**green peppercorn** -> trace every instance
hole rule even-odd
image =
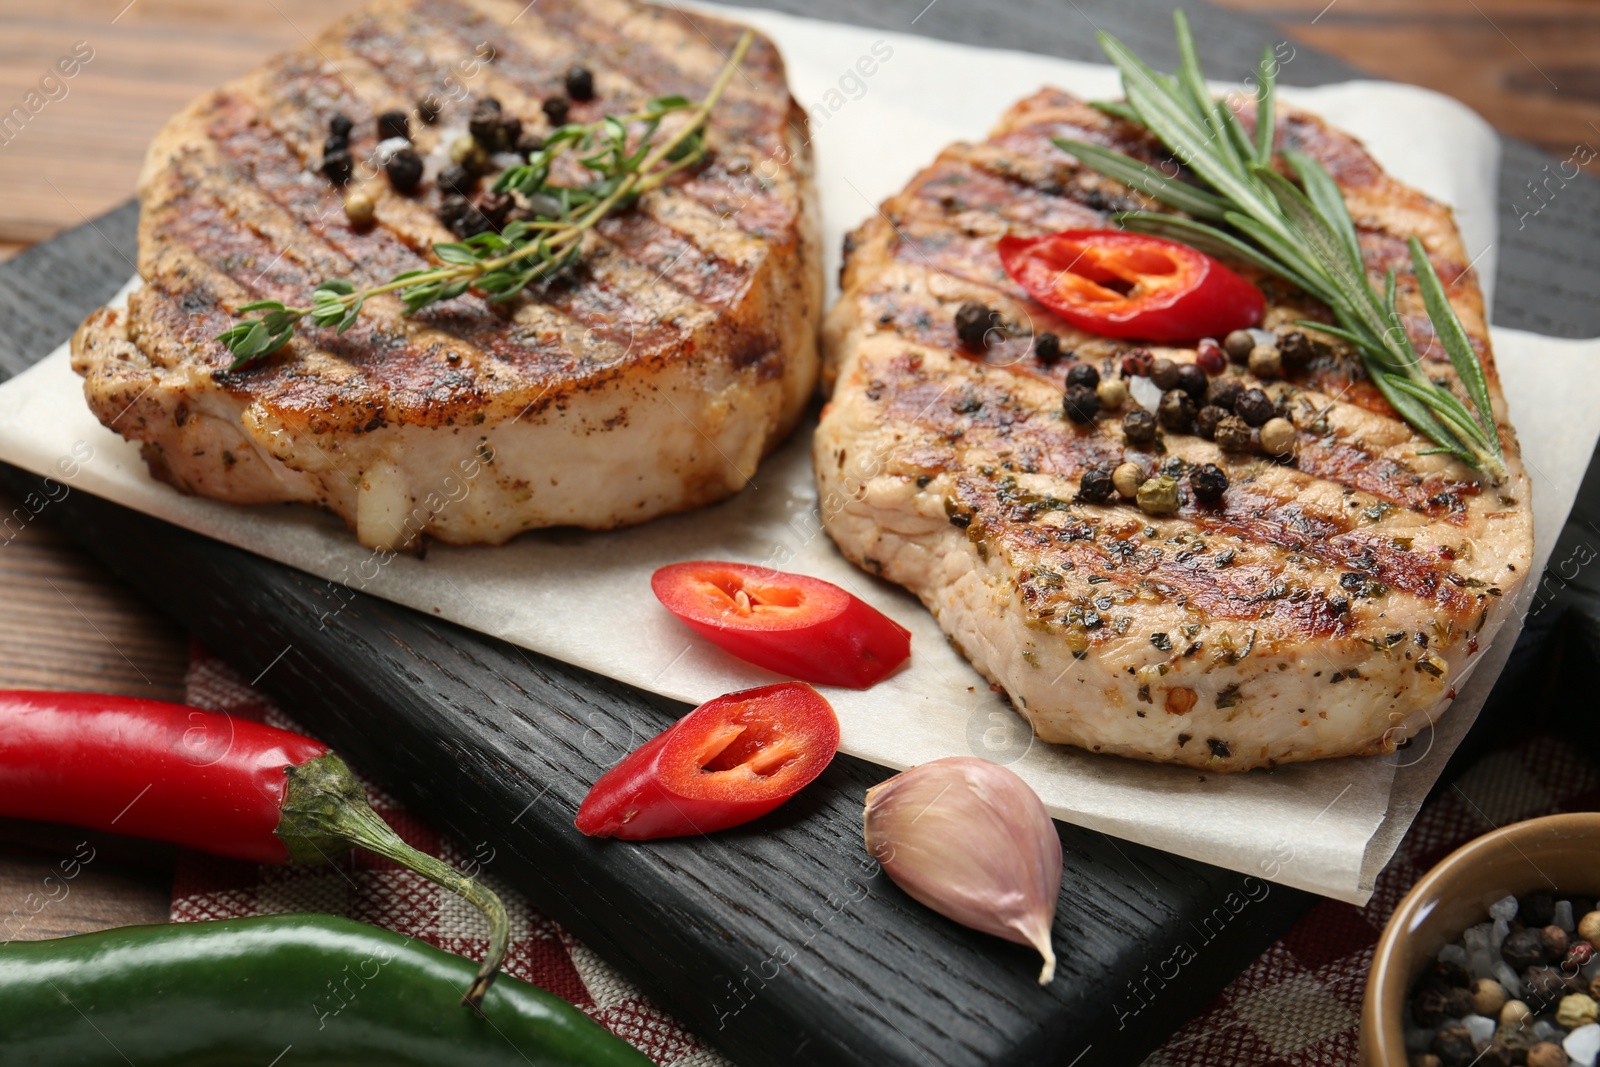
[[[1168,475],[1159,475],[1148,479],[1136,491],[1136,502],[1141,510],[1150,515],[1166,515],[1174,513],[1179,505],[1178,482]]]
[[[1190,394],[1180,389],[1172,388],[1164,393],[1158,406],[1158,416],[1163,427],[1173,432],[1186,433],[1192,429],[1196,412],[1196,405]]]
[[[487,154],[481,145],[470,135],[462,135],[454,140],[449,147],[449,156],[454,164],[460,166],[472,174],[481,174],[487,169],[489,162]]]
[[[1217,423],[1214,433],[1214,440],[1224,451],[1237,452],[1247,451],[1251,446],[1252,434],[1249,425],[1239,416],[1226,416]]]
[[[1229,483],[1226,473],[1214,464],[1207,463],[1196,468],[1190,475],[1191,487],[1197,498],[1206,503],[1213,503],[1220,499],[1227,490]]]
[[[592,72],[581,66],[573,66],[566,72],[564,80],[567,94],[572,100],[581,101],[591,100],[595,95]]]
[[[1076,363],[1067,370],[1066,381],[1067,386],[1081,385],[1093,388],[1098,385],[1100,378],[1098,371],[1093,365],[1085,363]]]
[[[1099,412],[1099,401],[1096,391],[1088,386],[1075,384],[1067,387],[1064,393],[1063,410],[1066,416],[1075,422],[1083,424],[1092,423]]]
[[[1137,407],[1125,414],[1122,420],[1122,428],[1125,440],[1130,444],[1143,445],[1151,443],[1155,440],[1157,432],[1156,419],[1152,414],[1140,407]]]
[[[1098,504],[1108,502],[1114,491],[1113,473],[1103,466],[1096,466],[1085,470],[1081,476],[1077,499],[1084,502]]]

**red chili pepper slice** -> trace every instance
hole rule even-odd
[[[1123,231],[1101,230],[1071,230],[1038,237],[1004,236],[998,243],[999,255],[1008,274],[1036,300],[1076,327],[1105,336],[1160,341],[1180,341],[1224,334],[1259,323],[1266,299],[1256,287],[1208,255],[1183,243]]]
[[[508,949],[509,923],[500,898],[447,863],[408,846],[369,806],[364,788],[338,756],[317,740],[264,724],[174,704],[113,695],[46,691],[0,691],[0,816],[59,822],[170,843],[222,856],[269,864],[323,863],[355,846],[377,853],[465,897],[483,911],[491,929],[489,948],[477,979],[464,999],[479,1003]]]
[[[681,620],[730,654],[775,672],[817,684],[863,689],[886,677],[910,656],[910,631],[842,589],[819,579],[736,563],[692,561],[662,567],[652,576],[652,589],[663,605]]]
[[[584,834],[640,840],[711,832],[741,824],[770,812],[816,778],[831,761],[839,745],[839,723],[830,703],[806,683],[789,682],[727,694],[705,703],[629,755],[598,779],[581,805],[575,823]]]

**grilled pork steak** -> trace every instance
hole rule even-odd
[[[1479,292],[1448,210],[1385,176],[1354,140],[1299,112],[1280,115],[1280,138],[1321,161],[1343,188],[1373,276],[1396,269],[1405,324],[1437,379],[1454,379],[1415,290],[1404,239],[1416,233],[1427,248],[1488,374],[1511,475],[1493,486],[1453,461],[1420,453],[1428,445],[1386,406],[1352,353],[1322,346],[1284,381],[1260,382],[1236,366],[1229,373],[1276,398],[1298,430],[1292,461],[1224,450],[1198,435],[1168,431],[1147,446],[1125,442],[1117,412],[1082,426],[1063,417],[1063,372],[1078,361],[1115,376],[1128,343],[1088,336],[1054,317],[1006,276],[995,250],[998,236],[1106,226],[1111,210],[1159,206],[1084,167],[1050,143],[1052,135],[1099,142],[1159,163],[1159,148],[1144,132],[1049,89],[1013,107],[986,143],[953,145],[848,238],[841,299],[824,323],[825,375],[837,379],[813,449],[827,529],[851,560],[917,593],[958,648],[1008,696],[1042,739],[1106,753],[1227,770],[1391,750],[1449,698],[1486,625],[1497,623],[1527,575],[1533,544],[1529,484],[1504,412]],[[1116,495],[1101,505],[1076,500],[1083,471],[1129,462],[1177,477],[1184,502],[1174,515],[1156,518]],[[967,300],[996,309],[1005,322],[981,356],[958,339],[954,317]],[[1257,276],[1268,297],[1267,328],[1329,316],[1304,295]],[[1216,504],[1201,503],[1189,482],[1194,467],[1217,463],[1231,483]],[[1060,336],[1063,361],[1044,364],[1030,342],[1046,330]],[[1153,356],[1193,363],[1195,351],[1149,346]]]
[[[815,383],[821,281],[804,114],[791,100],[777,50],[759,37],[711,118],[706,163],[605,221],[587,237],[580,265],[544,289],[497,308],[470,294],[404,318],[396,296],[376,297],[348,334],[309,327],[261,366],[229,373],[230,354],[212,337],[233,323],[237,306],[265,298],[305,306],[318,280],[341,277],[366,286],[426,265],[430,244],[457,239],[438,219],[442,192],[431,178],[450,139],[465,134],[475,103],[492,96],[533,135],[550,130],[542,103],[563,94],[568,69],[580,65],[592,73],[592,99],[570,99],[570,122],[632,112],[659,95],[702,98],[742,30],[722,21],[623,0],[387,0],[338,24],[314,42],[195,102],[156,137],[141,179],[140,271],[145,281],[124,310],[99,309],[74,336],[73,357],[91,406],[103,422],[142,445],[151,472],[184,491],[240,503],[304,501],[340,514],[369,547],[398,547],[422,532],[448,542],[501,542],[533,526],[621,527],[723,498],[743,487],[763,455],[793,428]],[[413,196],[399,193],[381,172],[363,182],[360,161],[375,153],[379,114],[406,110],[416,151],[429,159],[429,174]],[[344,216],[341,191],[319,172],[331,118],[349,116],[357,184],[376,199],[376,226],[358,229]],[[415,109],[429,95],[442,105],[431,125]]]

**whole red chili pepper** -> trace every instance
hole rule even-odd
[[[482,910],[492,929],[488,951],[465,1000],[477,1004],[504,959],[510,935],[505,907],[494,893],[441,860],[409,847],[370,807],[363,788],[340,758],[317,740],[260,723],[174,704],[112,695],[46,691],[0,691],[0,815],[69,824],[166,842],[218,855],[269,864],[323,863],[355,846],[371,850],[458,893]]]

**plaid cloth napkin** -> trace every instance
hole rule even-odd
[[[1547,813],[1600,809],[1600,776],[1596,767],[1548,734],[1535,734],[1486,758],[1423,809],[1364,909],[1324,900],[1143,1064],[1147,1067],[1344,1067],[1355,1062],[1360,1003],[1375,941],[1392,910],[1414,882],[1451,849],[1498,826]],[[185,852],[176,861],[171,920],[194,921],[300,911],[332,912],[385,927],[466,956],[478,957],[486,946],[477,912],[456,896],[382,858],[356,852],[329,867],[282,868],[249,864]],[[412,845],[473,873],[500,893],[511,913],[514,937],[505,970],[567,999],[664,1067],[732,1067],[581,944],[494,876],[492,850],[487,843],[455,842],[438,835],[369,783],[373,807]],[[186,701],[195,706],[298,730],[298,726],[202,646],[191,648]]]

